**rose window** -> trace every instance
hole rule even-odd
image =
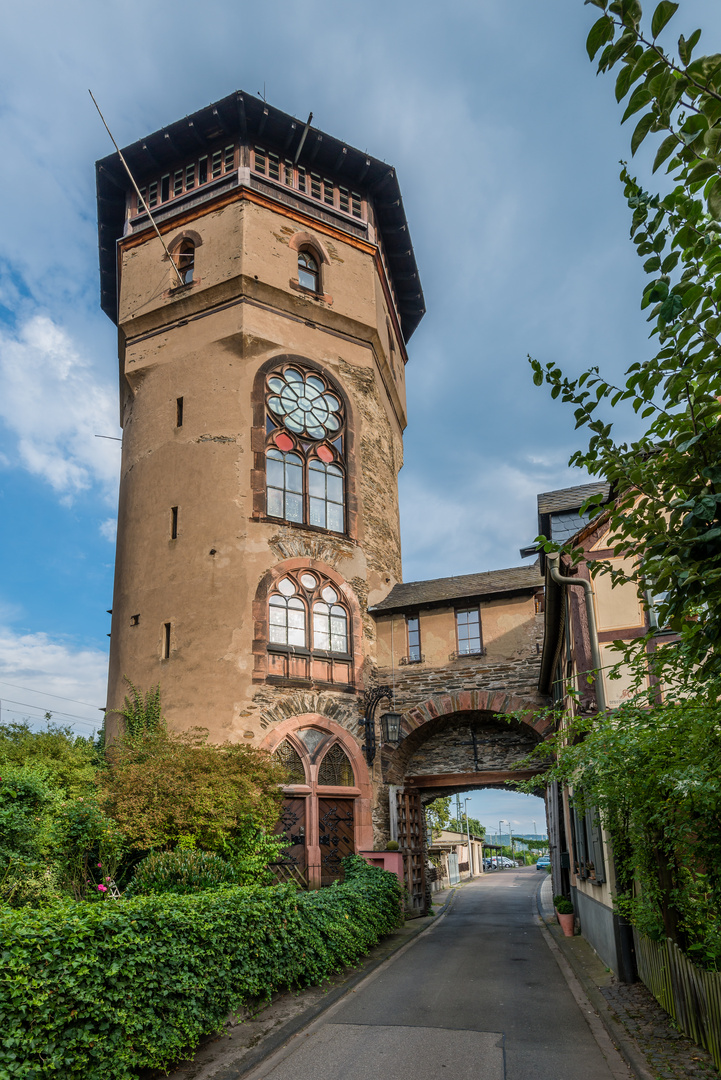
[[[337,396],[328,391],[322,379],[313,374],[304,374],[293,368],[288,368],[281,374],[275,374],[267,380],[271,395],[268,399],[268,408],[279,418],[287,429],[296,434],[305,434],[314,439],[323,439],[336,433],[341,428],[341,402]]]

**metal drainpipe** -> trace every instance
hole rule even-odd
[[[556,552],[546,555],[552,580],[562,586],[581,586],[584,590],[588,625],[592,664],[596,673],[595,680],[596,699],[599,711],[604,712],[607,708],[600,653],[592,587],[590,582],[582,578],[563,576],[558,569],[560,558],[560,553]]]

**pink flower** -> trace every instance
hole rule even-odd
[[[99,884],[97,887],[98,891],[104,892],[107,891],[107,887],[103,884]]]

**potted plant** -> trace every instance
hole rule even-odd
[[[574,911],[572,902],[566,897],[562,895],[558,895],[554,897],[554,905],[558,921],[562,929],[565,936],[570,937],[574,936]]]

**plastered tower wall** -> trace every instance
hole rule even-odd
[[[402,431],[405,426],[404,343],[371,197],[366,194],[367,232],[361,238],[331,222],[253,189],[242,144],[238,147],[238,184],[232,191],[171,216],[159,227],[172,254],[188,238],[194,246],[193,283],[179,287],[174,268],[151,229],[133,227],[132,195],[127,193],[125,234],[117,244],[121,416],[123,444],[106,731],[112,739],[129,679],[143,690],[160,683],[164,713],[172,728],[207,727],[211,740],[261,744],[273,722],[292,714],[323,714],[357,734],[360,696],[375,662],[375,622],[366,612],[401,579],[397,476],[402,463]],[[344,534],[268,517],[265,502],[265,397],[267,372],[283,362],[320,372],[342,396],[345,415],[346,529]],[[276,676],[267,648],[267,596],[283,573],[304,567],[335,583],[350,613],[352,649],[347,678]],[[298,252],[305,247],[317,253],[322,285],[318,296],[298,287]],[[182,399],[182,424],[178,425],[178,399]]]

